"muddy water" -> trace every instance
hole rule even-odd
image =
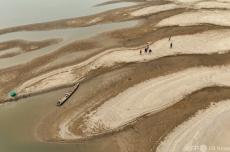
[[[104,2],[108,0],[38,0],[17,0],[0,0],[0,18],[1,16],[0,29],[5,28],[11,26],[15,26],[34,23],[43,22],[68,18],[83,16],[89,15],[101,12],[112,9],[117,8],[133,5],[134,3],[127,2],[123,2],[115,4],[108,5],[102,6],[97,7],[96,5]]]
[[[51,111],[59,109],[55,105],[57,100],[60,96],[62,94],[67,90],[65,89],[57,91],[24,99],[18,102],[4,104],[0,106],[0,151],[3,152],[32,152],[30,151],[37,152],[71,152],[75,151],[80,152],[90,152],[95,151],[93,152],[101,151],[101,147],[95,143],[73,144],[67,144],[47,143],[41,142],[37,139],[35,134],[36,126],[40,119]]]
[[[51,45],[51,46],[34,51],[29,52],[19,55],[12,57],[1,59],[0,60],[0,69],[9,67],[28,62],[36,58],[41,56],[52,52],[68,44],[77,40],[89,38],[89,37],[94,36],[100,33],[113,30],[125,28],[134,26],[138,24],[138,21],[125,21],[127,22],[113,23],[96,25],[88,27],[69,29],[60,30],[48,31],[23,32],[17,32],[4,35],[0,35],[0,42],[16,39],[34,40],[38,40],[54,38],[58,38],[63,39],[63,41],[55,45]]]
[[[96,13],[101,12],[112,9],[117,8],[123,7],[135,4],[136,3],[125,2],[121,2],[113,4],[97,6],[97,5],[107,1],[108,0],[69,0],[65,1],[61,0],[40,0],[42,1],[28,0],[15,1],[13,0],[0,0],[0,16],[1,18],[0,29],[5,26],[7,27],[40,22],[45,22],[51,20],[55,20],[65,18],[82,16]],[[19,55],[14,56],[0,59],[0,69],[6,68],[20,64],[26,63],[38,57],[40,57],[58,49],[74,41],[88,38],[96,35],[103,32],[134,26],[139,22],[136,21],[130,21],[126,22],[115,23],[96,25],[88,27],[76,28],[64,29],[45,31],[36,31],[20,32],[16,32],[0,35],[0,43],[2,42],[19,39],[23,40],[32,41],[36,41],[56,38],[63,40],[57,44],[44,48],[34,51],[23,53]],[[18,50],[22,52],[25,50]],[[3,53],[7,53],[6,51]]]
[[[123,22],[111,23],[105,24],[101,24],[87,27],[75,28],[62,29],[45,31],[33,31],[19,32],[15,32],[2,35],[0,35],[0,42],[9,41],[15,39],[21,39],[29,41],[40,41],[48,39],[56,38],[60,38],[65,40],[66,41],[71,40],[75,40],[84,39],[99,33],[111,30],[114,30],[129,27],[136,25],[139,22],[137,21],[127,21]]]

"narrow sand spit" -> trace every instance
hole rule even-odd
[[[158,27],[165,26],[171,26],[176,25],[183,26],[196,25],[204,23],[208,24],[212,24],[224,26],[230,26],[230,11],[219,10],[217,11],[210,11],[204,10],[206,11],[191,12],[187,12],[177,15],[164,19],[157,24]]]
[[[229,129],[230,125],[230,100],[225,100],[211,106],[207,110],[199,111],[196,116],[185,122],[176,128],[175,128],[173,132],[169,134],[163,142],[157,147],[157,152],[189,152],[199,151],[204,152],[214,150],[210,148],[215,148],[215,151],[229,151],[230,149],[229,145],[230,135]],[[217,150],[218,146],[224,149]],[[197,150],[194,148],[198,148]]]
[[[206,0],[169,0],[174,3],[185,4],[191,4],[189,5],[193,4],[202,3],[204,2],[205,4]],[[229,3],[229,0],[217,0],[213,1],[210,1],[210,3],[214,2],[213,3],[217,2],[222,3]],[[208,0],[207,2],[209,3]]]
[[[42,79],[42,77],[46,79],[46,81],[42,81],[42,80],[39,82],[40,86],[39,90],[37,90],[39,93],[40,89],[41,91],[47,89],[47,85],[48,86],[52,88],[53,87],[57,87],[59,84],[59,86],[64,85],[73,84],[69,82],[73,82],[75,78],[73,74],[72,75],[72,70],[70,69],[66,69],[65,71],[60,70],[62,71],[57,70],[56,72],[58,73],[53,73],[53,74],[51,77],[49,74],[49,77],[44,77],[47,75],[43,75],[43,76],[39,78]],[[36,85],[36,83],[39,83],[37,82],[32,82],[30,83],[35,83],[35,86],[32,85],[30,88],[26,88],[26,86],[24,92],[31,92],[31,90],[35,90],[36,93],[36,89],[38,89]]]
[[[230,3],[222,2],[217,2],[213,1],[209,2],[211,1],[205,1],[207,2],[202,2],[198,3],[195,5],[193,6],[198,9],[205,8],[224,8],[229,9],[230,7]]]
[[[163,5],[151,6],[140,9],[130,13],[132,16],[142,16],[158,13],[164,11],[166,11],[178,8],[178,6],[174,4],[167,4]]]
[[[10,54],[17,54],[17,55],[23,52],[20,48],[10,48],[12,49],[3,50],[5,51],[0,51],[0,58],[4,58],[6,56]]]
[[[171,2],[185,5],[190,5],[200,2],[205,1],[203,0],[170,0]]]
[[[58,81],[64,76],[66,79],[58,83],[59,85],[70,84],[74,81],[78,81],[80,77],[81,78],[85,76],[86,74],[92,70],[98,69],[101,67],[111,67],[118,63],[144,62],[156,59],[161,57],[180,54],[200,54],[219,53],[223,53],[227,52],[230,48],[230,30],[215,30],[211,31],[205,32],[198,34],[179,36],[172,37],[172,41],[175,47],[172,49],[169,48],[169,44],[168,38],[163,39],[158,41],[149,47],[153,50],[152,54],[139,55],[139,50],[135,49],[130,49],[124,48],[108,50],[93,57],[77,65],[72,66],[49,72],[49,73],[36,77],[26,82],[16,89],[22,94],[26,93],[37,92],[57,86]],[[71,72],[75,69],[81,69],[79,74],[75,75]],[[207,42],[207,38],[210,40]]]

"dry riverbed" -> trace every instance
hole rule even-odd
[[[0,30],[0,35],[11,34],[15,32],[34,32],[86,27],[94,25],[127,21],[138,21],[138,23],[125,28],[104,32],[86,39],[68,41],[64,43],[62,38],[55,38],[36,41],[29,40],[15,39],[0,43],[0,60],[31,53],[35,53],[34,58],[27,62],[6,67],[0,69],[0,98],[2,102],[14,100],[8,97],[9,90],[16,90],[19,94],[18,98],[24,97],[57,89],[71,86],[77,82],[81,82],[80,88],[72,98],[71,102],[67,102],[63,107],[52,111],[42,119],[36,132],[40,140],[56,142],[93,142],[103,143],[115,147],[112,151],[129,152],[140,152],[155,151],[164,152],[193,150],[193,146],[207,146],[229,146],[229,137],[227,129],[228,123],[224,123],[229,117],[230,54],[230,30],[229,25],[230,1],[217,0],[208,2],[200,0],[140,1],[136,0],[136,5],[112,10],[89,16],[14,27]],[[45,49],[53,51],[37,57],[36,53]],[[143,49],[148,43],[152,53],[144,53]],[[118,1],[110,1],[100,5],[109,5]],[[105,151],[111,150],[107,145]],[[209,138],[217,138],[210,142]],[[206,129],[213,125],[213,129]],[[192,139],[185,139],[186,135]],[[221,133],[216,133],[221,129]]]

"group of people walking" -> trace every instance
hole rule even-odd
[[[145,46],[144,51],[140,50],[140,55],[144,54],[143,53],[147,54],[151,54],[152,52],[152,51],[149,46],[149,42],[146,47]],[[168,40],[169,40],[170,44],[169,48],[170,47],[171,50],[173,48],[173,44],[171,40],[171,35]]]
[[[149,44],[147,44],[147,45],[144,49],[144,53],[147,54],[151,54],[152,52],[153,51],[149,48]],[[140,55],[142,55],[142,50],[140,50]]]

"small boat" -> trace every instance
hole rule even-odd
[[[77,83],[77,84],[73,86],[73,87],[69,92],[65,93],[65,96],[59,99],[56,105],[56,106],[60,106],[59,107],[63,105],[74,93],[79,87],[80,83]]]

